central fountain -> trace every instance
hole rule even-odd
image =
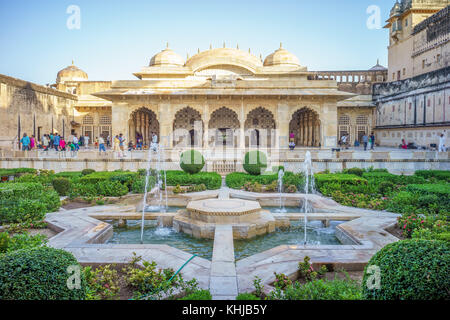
[[[239,199],[206,199],[204,200],[197,200],[189,202],[185,210],[179,210],[173,219],[173,227],[176,231],[186,233],[198,238],[204,238],[213,239],[216,225],[231,225],[233,229],[233,239],[249,239],[261,235],[275,231],[276,225],[276,220],[270,212],[261,208],[259,202]]]

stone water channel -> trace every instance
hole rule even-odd
[[[335,229],[335,235],[342,244],[303,244],[301,239],[295,244],[284,243],[264,251],[248,256],[236,261],[235,256],[235,245],[247,244],[253,248],[252,242],[266,234],[277,235],[278,227],[288,226],[305,220],[303,214],[292,209],[282,213],[272,212],[263,209],[279,204],[279,194],[262,194],[233,190],[223,187],[220,190],[169,196],[169,205],[186,207],[176,212],[146,212],[145,220],[157,220],[163,227],[172,227],[177,231],[184,232],[199,237],[211,239],[213,247],[211,260],[198,256],[191,260],[182,271],[184,278],[188,280],[196,278],[201,288],[210,289],[214,299],[229,300],[235,299],[238,293],[253,291],[253,279],[257,275],[268,290],[274,280],[274,272],[282,273],[295,278],[298,263],[307,255],[314,264],[324,264],[335,269],[343,268],[349,271],[361,271],[373,254],[387,244],[399,240],[385,230],[396,225],[396,214],[345,207],[338,204],[332,200],[316,195],[309,195],[308,199],[316,210],[308,215],[308,222],[320,221],[326,226],[335,221],[343,221]],[[141,219],[141,207],[135,204],[143,200],[127,195],[120,204],[77,209],[48,214],[46,220],[51,228],[60,233],[49,240],[49,245],[72,252],[82,264],[100,265],[113,263],[124,264],[130,260],[134,252],[145,260],[154,261],[162,268],[179,269],[193,254],[166,244],[140,244],[136,243],[120,244],[109,242],[114,235],[113,226],[105,221],[113,220],[123,225],[128,221]],[[283,194],[283,200],[287,207],[299,206],[303,200],[303,194]]]

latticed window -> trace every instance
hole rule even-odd
[[[111,117],[108,115],[103,115],[102,117],[101,115],[99,120],[101,125],[110,125],[111,123]]]
[[[92,116],[88,115],[84,116],[83,120],[83,124],[88,125],[92,125],[94,122],[94,120]]]
[[[339,120],[339,125],[349,125],[350,123],[350,117],[348,115],[344,115],[340,117]]]
[[[366,116],[361,115],[356,118],[356,124],[359,125],[366,125],[368,124],[368,120],[367,116]]]

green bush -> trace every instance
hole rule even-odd
[[[227,175],[225,181],[227,186],[233,189],[243,189],[246,183],[257,183],[268,186],[278,181],[278,175],[277,173],[258,175],[252,175],[245,173],[239,172],[235,172]],[[304,177],[302,173],[296,174],[288,171],[284,173],[283,182],[284,189],[292,185],[296,186],[298,189],[302,189],[305,183]]]
[[[394,189],[394,185],[392,182],[388,181],[382,181],[379,185],[379,193],[385,196],[390,194]]]
[[[450,271],[450,246],[449,242],[429,240],[405,240],[389,244],[376,253],[371,259],[365,269],[363,280],[363,295],[365,299],[388,300],[436,300],[443,299],[448,300],[450,297],[450,278],[448,275]],[[369,279],[374,273],[368,269],[372,266],[378,266],[380,269],[380,288],[369,289],[367,285]]]
[[[349,174],[315,174],[315,183],[317,188],[323,195],[327,196],[331,196],[334,191],[340,191],[344,193],[348,192],[363,193],[371,193],[373,192],[368,185],[368,181],[365,179],[355,175]],[[375,186],[374,189],[378,189]]]
[[[448,182],[450,182],[450,171],[438,170],[419,170],[415,172],[415,175],[418,176],[422,177],[426,179],[430,179],[433,178],[437,180],[442,180]]]
[[[125,171],[114,171],[110,172],[95,172],[84,176],[80,179],[80,183],[88,183],[93,184],[97,183],[101,181],[116,181],[121,183],[125,185],[130,188],[133,182],[139,177],[139,173],[135,172]]]
[[[419,196],[430,195],[435,195],[439,201],[435,203],[444,208],[449,209],[446,211],[450,211],[450,184],[411,184],[407,186],[406,190],[410,192]]]
[[[361,300],[361,289],[358,282],[348,278],[345,280],[336,279],[332,280],[318,279],[306,282],[305,284],[302,284],[297,281],[288,285],[282,290],[277,289],[269,295],[269,299],[282,300]]]
[[[129,191],[128,192],[128,187],[117,181],[101,181],[96,184],[97,190],[97,195],[116,197],[122,196],[127,194]]]
[[[178,300],[212,300],[212,296],[209,290],[198,290]]]
[[[236,298],[236,300],[245,301],[256,300],[260,300],[262,299],[258,297],[253,294],[249,293],[240,293]]]
[[[17,223],[43,220],[45,213],[50,212],[57,211],[60,206],[59,196],[53,189],[49,189],[38,183],[4,183],[0,185],[0,224],[9,223]]]
[[[356,176],[362,177],[364,172],[364,170],[360,168],[354,167],[356,168],[352,168],[345,170],[344,169],[344,173],[349,174],[358,175]]]
[[[362,174],[363,178],[367,179],[370,184],[379,184],[385,181],[387,181],[397,185],[417,184],[421,184],[426,182],[424,178],[418,176],[414,176],[397,175],[382,171],[377,172],[367,172]]]
[[[13,169],[0,169],[0,177],[8,176],[13,176],[17,177],[27,173],[30,174],[37,174],[37,170],[36,169],[28,168],[17,168]]]
[[[93,173],[97,171],[93,169],[83,169],[81,172],[82,176],[85,176]]]
[[[14,236],[9,236],[7,232],[0,232],[0,254],[3,253],[15,251],[22,249],[27,249],[36,247],[40,247],[46,243],[47,237],[39,234],[32,236],[27,233],[23,233],[12,235]]]
[[[205,162],[204,158],[200,152],[194,150],[190,150],[182,153],[180,157],[180,166],[183,171],[190,174],[195,174],[200,172],[203,168],[205,164]]]
[[[78,183],[81,177],[82,177],[82,173],[79,171],[75,171],[73,172],[60,172],[53,175],[53,178],[60,178],[60,177],[69,179],[72,183]]]
[[[70,186],[71,184],[69,179],[63,177],[59,177],[52,180],[52,183],[53,187],[60,196],[66,196],[70,190]]]
[[[46,247],[38,247],[40,248],[27,249],[15,251],[4,255],[0,261],[0,300],[83,300],[86,296],[86,282],[83,273],[80,274],[80,289],[69,289],[67,283],[70,275],[67,270],[69,266],[73,266],[81,268],[74,256],[70,253],[62,250]]]
[[[402,213],[406,213],[413,212],[416,205],[418,196],[410,192],[404,191],[399,191],[387,204],[386,210],[390,211],[391,212]]]
[[[141,176],[137,179],[133,181],[135,182],[132,183],[131,189],[133,193],[143,193],[145,192],[145,188],[146,176]],[[149,191],[154,187],[156,183],[156,179],[155,176],[149,176],[148,179],[149,179],[148,190]]]
[[[175,186],[179,185],[182,186],[199,185],[204,184],[208,190],[215,190],[220,189],[222,182],[222,178],[218,173],[212,172],[200,172],[196,174],[189,174],[183,171],[166,171],[166,178],[167,186]]]
[[[107,196],[116,197],[125,195],[129,192],[127,186],[122,184],[117,181],[111,181],[108,180],[104,181],[100,181],[94,184],[93,183],[83,184],[84,183],[73,184],[69,193],[69,196],[71,199],[79,197],[86,197]]]
[[[267,157],[265,153],[260,151],[250,151],[245,154],[243,165],[244,170],[248,173],[252,175],[260,175],[267,167]]]

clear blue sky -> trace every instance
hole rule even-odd
[[[279,47],[279,43],[283,41],[283,47],[295,54],[309,70],[336,70],[367,69],[375,65],[377,58],[386,66],[387,60],[388,30],[384,29],[367,29],[366,22],[369,16],[366,12],[367,6],[376,5],[381,8],[381,25],[383,25],[395,0],[226,0],[167,0],[161,1],[139,0],[0,0],[0,73],[42,84],[54,83],[57,72],[75,60],[75,64],[88,73],[90,80],[136,79],[132,74],[148,63],[151,57],[165,47],[166,42],[170,42],[170,47],[184,58],[197,52],[197,48],[207,50],[211,42],[214,47],[222,47],[224,40],[228,47],[235,47],[238,42],[241,50],[251,48],[253,54],[266,56]],[[81,10],[81,30],[69,30],[65,24],[69,16],[66,12],[69,5],[78,5]]]

